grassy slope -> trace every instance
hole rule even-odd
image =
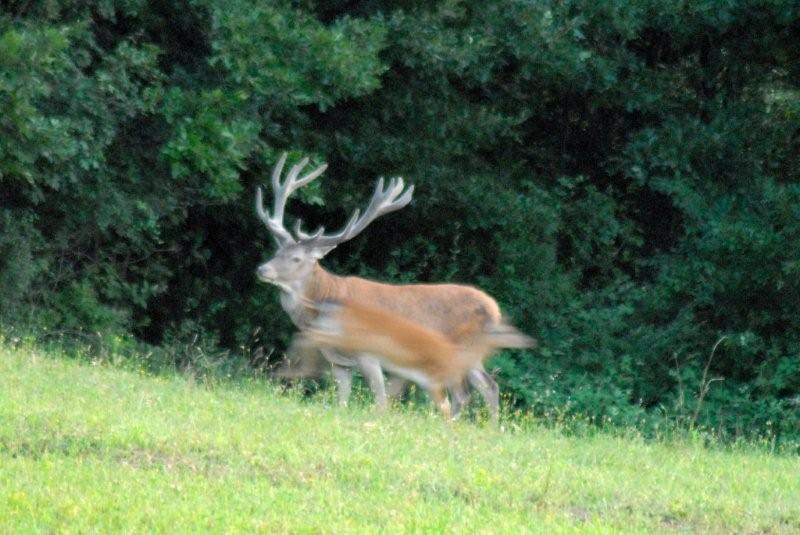
[[[514,433],[482,428],[468,422],[448,426],[437,417],[394,411],[382,418],[363,408],[338,409],[278,395],[261,382],[206,389],[180,377],[151,377],[39,355],[34,351],[0,348],[0,532],[62,531],[119,531],[154,532],[285,530],[338,532],[343,529],[408,531],[559,532],[635,532],[672,530],[710,532],[794,532],[800,529],[800,459],[746,450],[730,452],[708,450],[692,444],[655,444],[603,435],[573,439],[542,427]]]

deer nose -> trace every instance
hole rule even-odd
[[[263,264],[257,268],[256,273],[258,278],[264,281],[270,281],[274,279],[276,275],[275,271],[271,265],[267,264]]]

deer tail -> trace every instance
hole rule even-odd
[[[483,339],[489,344],[495,347],[502,348],[530,348],[538,346],[537,340],[523,333],[514,327],[504,323],[500,323],[491,326],[483,332]]]

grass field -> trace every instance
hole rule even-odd
[[[397,409],[381,417],[367,408],[337,408],[322,402],[303,402],[260,381],[203,387],[182,376],[151,376],[78,362],[35,350],[0,347],[0,533],[72,532],[324,532],[624,533],[663,532],[734,533],[800,533],[800,457],[770,454],[755,446],[709,449],[691,442],[655,443],[600,433],[573,438],[540,426],[503,431],[466,422],[447,425],[436,415]]]

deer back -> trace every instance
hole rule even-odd
[[[440,332],[455,342],[491,328],[502,323],[502,316],[498,305],[490,296],[471,286],[455,284],[389,284],[353,276],[343,277],[333,275],[318,267],[315,276],[315,283],[308,286],[305,297],[313,301],[330,300],[351,300],[407,318],[427,328]]]

